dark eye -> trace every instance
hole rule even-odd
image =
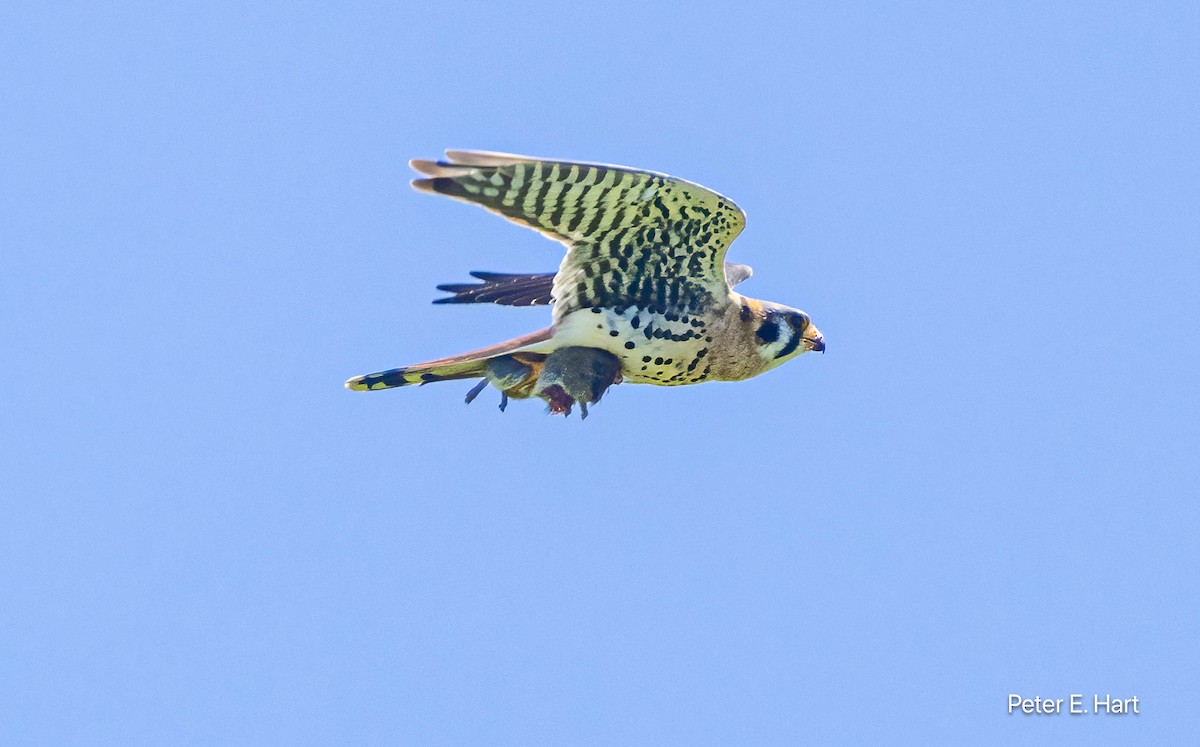
[[[789,325],[799,333],[802,334],[810,323],[810,320],[803,314],[793,313],[789,315]]]
[[[777,321],[773,319],[767,319],[758,329],[756,334],[761,344],[769,344],[778,340],[780,330]]]

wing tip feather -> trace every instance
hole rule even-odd
[[[468,165],[451,163],[443,161],[434,161],[426,159],[410,159],[409,166],[416,171],[427,176],[438,177],[454,177],[467,175],[477,171],[475,167]]]
[[[446,157],[457,165],[474,167],[510,165],[535,160],[530,157],[501,152],[477,150],[455,149],[447,149],[445,153]]]
[[[415,190],[428,193],[445,194],[455,196],[463,194],[462,190],[452,178],[443,176],[417,179],[412,180],[411,185]]]

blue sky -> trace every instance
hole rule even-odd
[[[669,744],[1170,744],[1200,733],[1197,470],[1200,189],[1200,14],[1193,3],[845,3],[829,4],[241,4],[5,4],[0,19],[0,379],[7,394],[0,408],[0,742],[20,743]],[[517,402],[501,415],[491,394],[463,407],[464,384],[358,395],[341,388],[345,377],[473,348],[545,326],[546,310],[431,306],[435,284],[465,280],[467,270],[550,271],[561,256],[555,245],[476,209],[410,191],[406,161],[449,147],[490,149],[630,164],[694,179],[736,199],[750,219],[728,258],[755,266],[745,293],[806,309],[827,336],[829,354],[804,357],[750,382],[678,388],[616,386],[585,422],[545,417],[537,403]],[[1007,694],[1139,696],[1139,717],[1009,717]]]

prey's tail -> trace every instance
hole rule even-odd
[[[399,368],[353,377],[345,382],[346,388],[356,391],[368,391],[441,381],[487,377],[489,359],[526,350],[550,339],[552,330],[548,328],[478,350],[450,357]]]

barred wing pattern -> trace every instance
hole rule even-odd
[[[729,298],[723,260],[729,245],[744,227],[745,215],[732,201],[700,185],[658,173],[607,165],[537,159],[521,156],[469,151],[447,151],[448,161],[412,161],[412,167],[433,178],[414,180],[413,187],[473,202],[518,223],[529,226],[565,244],[569,249],[553,282],[555,324],[577,309],[605,307],[620,313],[632,305],[659,313],[698,313]]]

